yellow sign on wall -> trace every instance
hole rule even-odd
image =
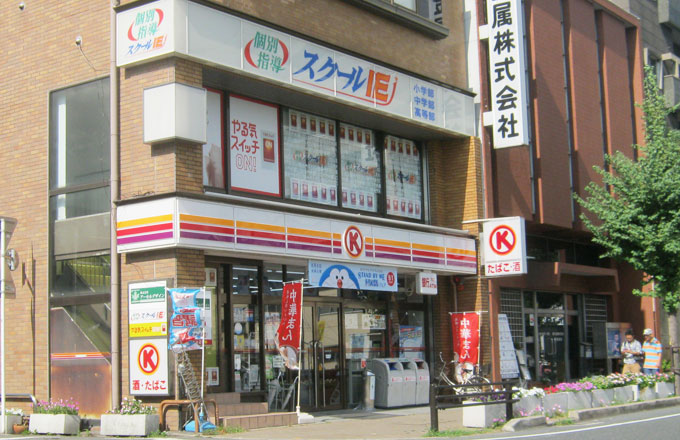
[[[157,322],[155,323],[137,323],[129,325],[129,337],[144,337],[159,336],[163,336],[167,335],[167,322]]]

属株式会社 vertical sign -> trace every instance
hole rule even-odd
[[[487,21],[488,31],[490,96],[493,118],[493,142],[494,148],[504,148],[525,145],[529,145],[528,102],[528,89],[526,71],[526,58],[525,53],[523,7],[521,0],[487,0]]]
[[[131,395],[170,395],[170,390],[168,356],[167,344],[168,326],[166,280],[135,283],[129,284],[128,292],[129,364],[129,391]]]

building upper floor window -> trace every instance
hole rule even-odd
[[[52,92],[49,97],[49,165],[50,187],[49,209],[50,227],[50,298],[69,298],[79,296],[92,296],[88,301],[100,302],[110,289],[110,261],[108,256],[110,244],[110,194],[109,185],[110,163],[110,113],[109,78],[104,78]]]
[[[222,92],[208,91],[208,143],[204,145],[204,186],[254,194],[325,206],[418,220],[423,219],[423,194],[422,155],[419,146],[413,141],[295,109],[286,108],[236,95],[224,100]],[[223,102],[228,102],[228,118],[222,116]],[[221,129],[223,119],[228,121],[228,128]]]
[[[344,0],[347,2],[402,24],[425,34],[436,39],[441,39],[448,36],[448,29],[443,26],[443,16],[444,0]]]
[[[74,186],[109,182],[110,161],[109,79],[105,78],[53,92],[50,96],[50,189],[62,189]]]
[[[416,1],[414,0],[391,0],[391,2],[395,4],[415,11],[416,9]]]

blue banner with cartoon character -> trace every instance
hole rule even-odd
[[[203,299],[205,295],[203,288],[168,288],[169,295],[172,301],[173,314],[170,320],[169,343],[169,349],[197,350],[202,348],[203,342],[203,327],[205,320],[203,308]]]
[[[308,265],[309,281],[310,285],[316,287],[331,287],[356,290],[368,290],[396,292],[398,287],[397,278],[397,272],[396,268],[390,267],[346,264],[333,262],[315,261],[310,261]]]

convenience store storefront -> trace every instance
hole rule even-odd
[[[416,293],[416,280],[420,272],[437,272],[441,274],[474,274],[476,270],[475,240],[468,236],[418,231],[344,221],[218,202],[175,197],[120,206],[118,220],[119,252],[125,253],[172,247],[203,249],[205,253],[206,284],[212,295],[212,345],[207,349],[206,366],[217,375],[208,382],[210,392],[228,392],[255,393],[272,390],[272,409],[284,410],[285,391],[295,377],[286,369],[273,341],[280,322],[282,286],[285,281],[305,280],[303,311],[303,340],[301,396],[302,406],[311,409],[327,409],[357,406],[361,395],[361,375],[368,359],[382,357],[430,358],[429,344],[432,314],[432,298]],[[311,275],[314,286],[310,286],[310,269],[323,275]]]
[[[118,13],[118,65],[131,67],[172,56],[200,64],[201,85],[176,82],[139,90],[143,95],[144,143],[154,146],[177,140],[194,143],[202,152],[202,192],[145,196],[118,203],[117,229],[118,254],[147,253],[168,249],[201,250],[202,258],[185,264],[201,265],[212,297],[212,344],[207,351],[208,391],[266,395],[272,410],[288,410],[291,403],[286,392],[294,383],[294,375],[285,369],[273,341],[280,320],[282,282],[304,279],[302,374],[300,395],[303,408],[317,410],[358,406],[362,374],[368,359],[388,356],[430,359],[434,299],[416,293],[415,283],[422,272],[443,275],[476,275],[476,240],[465,231],[430,226],[428,164],[431,148],[452,148],[475,132],[472,94],[370,61],[206,5],[184,0],[162,0]],[[363,285],[334,266],[346,266],[377,282]],[[339,278],[310,280],[312,267],[319,267]]]

